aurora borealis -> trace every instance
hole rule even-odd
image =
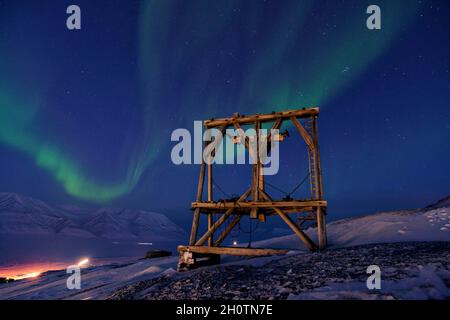
[[[203,1],[76,1],[82,11],[82,30],[69,32],[65,27],[67,1],[0,1],[0,169],[2,190],[22,193],[54,201],[127,205],[163,211],[180,212],[187,208],[195,192],[197,167],[176,167],[170,161],[170,133],[177,128],[192,128],[193,121],[230,115],[235,112],[246,114],[312,106],[321,106],[320,131],[325,180],[325,192],[336,210],[343,214],[360,210],[380,210],[393,206],[415,206],[445,195],[450,187],[448,169],[450,126],[448,103],[450,98],[449,49],[444,32],[449,26],[449,5],[444,1],[375,1],[382,9],[382,31],[370,31],[365,28],[367,1]],[[284,173],[290,169],[287,184],[294,185],[303,172],[296,169],[296,149],[285,153]],[[234,187],[233,179],[241,174],[237,168],[227,175],[219,169],[218,178],[230,177],[223,184],[228,191]],[[352,195],[359,199],[352,209],[345,205]]]

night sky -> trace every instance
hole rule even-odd
[[[199,165],[174,166],[170,159],[170,133],[177,128],[193,129],[193,121],[228,116],[236,112],[247,114],[314,106],[321,107],[319,127],[325,197],[329,203],[329,219],[393,209],[422,207],[450,194],[450,40],[450,3],[446,1],[255,1],[202,1],[63,0],[51,1],[0,0],[0,191],[21,193],[55,204],[65,203],[96,207],[107,206],[138,208],[162,212],[187,228],[191,219],[190,202],[194,201]],[[306,174],[305,149],[292,127],[282,127],[292,134],[281,147],[281,168],[278,176],[266,178],[273,184],[290,191]],[[247,187],[251,168],[247,166],[222,166],[217,170],[216,179],[226,195],[241,194]],[[370,31],[366,28],[366,8],[371,4],[380,5],[382,12],[382,30]],[[80,5],[82,12],[82,30],[71,31],[66,28],[66,8],[72,4]],[[295,196],[300,198],[308,190],[303,185]],[[284,196],[275,190],[268,189],[275,198]],[[217,188],[217,197],[226,197]]]

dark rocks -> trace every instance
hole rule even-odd
[[[0,277],[0,284],[7,283],[15,281],[14,279],[8,278]]]
[[[251,260],[244,260],[244,265],[215,266],[178,274],[172,277],[164,276],[150,280],[137,283],[121,289],[114,293],[110,299],[146,299],[159,300],[168,299],[172,300],[191,299],[256,299],[260,300],[277,299],[287,299],[290,294],[295,295],[324,287],[329,283],[360,282],[365,284],[368,276],[366,272],[368,265],[377,264],[383,272],[383,280],[397,280],[409,277],[423,265],[431,265],[440,270],[450,270],[450,242],[423,242],[413,243],[400,243],[368,245],[349,248],[330,250],[320,253],[298,254],[269,262],[265,265],[256,267],[251,265]]]
[[[147,252],[145,256],[145,259],[151,259],[155,258],[171,256],[173,254],[169,251],[161,250],[151,250]]]

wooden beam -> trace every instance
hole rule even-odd
[[[280,207],[285,214],[289,214],[305,212],[315,212],[318,207]],[[278,215],[270,206],[266,208],[259,207],[258,218],[262,215],[269,216]],[[209,213],[213,213],[219,215],[223,214],[224,209],[210,208],[204,209],[206,208],[200,208],[200,214],[204,214],[208,215]],[[251,208],[241,208],[237,206],[234,209],[233,215],[240,215],[245,216],[250,215]],[[314,214],[314,222],[316,219],[316,214]],[[263,213],[259,212],[263,210]]]
[[[234,127],[235,127],[238,132],[239,138],[240,136],[241,143],[243,143],[245,147],[249,152],[251,151],[249,147],[249,142],[245,134],[245,132],[237,122],[233,122]]]
[[[207,196],[208,202],[212,202],[213,200],[213,168],[212,163],[211,163],[207,165],[208,169],[207,189]]]
[[[195,243],[197,236],[198,227],[199,223],[200,209],[196,209],[194,212],[193,220],[190,237],[190,241],[189,242],[191,245]],[[205,175],[206,164],[202,159],[202,161],[199,178],[197,192],[197,201],[202,201],[203,188]]]
[[[308,249],[312,251],[316,251],[317,247],[311,239],[300,229],[290,217],[277,208],[273,208],[278,214],[294,232],[303,242],[307,247]]]
[[[214,223],[213,218],[213,213],[209,213],[207,217],[208,219],[208,229],[211,229]],[[212,233],[210,237],[208,239],[208,246],[212,246],[213,245],[214,233]]]
[[[326,223],[325,215],[324,212],[323,208],[318,207],[320,208],[317,208],[317,228],[318,232],[319,248],[320,250],[324,250],[326,248],[327,244]]]
[[[323,197],[323,189],[322,176],[320,158],[320,152],[318,134],[317,122],[317,118],[316,116],[313,120],[313,138],[315,146],[316,146],[315,151],[315,168],[317,180],[316,179],[317,185],[316,184],[317,189],[317,199],[322,199]]]
[[[267,155],[271,152],[272,146],[272,132],[269,132],[266,143],[266,155]],[[272,130],[279,130],[281,127],[283,123],[284,119],[281,118],[276,120],[271,129]]]
[[[212,151],[208,156],[207,163],[207,196],[208,202],[212,201],[213,199],[213,179],[212,172],[213,168],[212,164],[213,158],[214,156]],[[211,133],[208,129],[206,138],[207,142],[205,144],[205,148],[209,146],[211,143]],[[204,156],[202,153],[202,161],[204,161],[203,156]]]
[[[208,120],[204,122],[204,125],[209,128],[215,127],[223,125],[230,126],[234,123],[243,124],[255,123],[253,122],[259,121],[262,123],[274,121],[278,119],[287,119],[291,117],[304,118],[314,116],[319,114],[319,108],[306,108],[308,109],[292,110],[281,112],[276,112],[269,114],[260,114],[248,116],[238,116],[227,118]]]
[[[267,136],[267,142],[271,142],[270,141],[272,137],[272,130],[279,130],[284,120],[282,118],[278,118],[280,119],[277,119],[271,128]]]
[[[315,146],[313,138],[311,136],[298,120],[294,117],[291,117],[290,119],[299,132],[301,136],[311,151],[315,149]]]
[[[208,230],[195,244],[195,245],[200,246],[204,244],[205,242],[225,221],[233,212],[234,208],[229,208]],[[247,198],[251,191],[251,189],[250,189],[244,193],[237,201],[238,202],[243,200]]]
[[[302,231],[288,215],[282,212],[279,208],[275,207],[272,208],[277,212],[277,213],[286,223],[303,242],[307,247],[308,249],[312,251],[316,251],[318,249],[317,248],[313,241]],[[269,201],[271,200],[270,196],[268,196],[265,192],[261,191],[261,193],[266,200]]]
[[[235,247],[217,247],[195,246],[178,246],[178,250],[181,254],[181,252],[190,252],[202,254],[216,254],[220,255],[224,254],[226,255],[249,256],[259,256],[282,255],[287,254],[290,250],[270,249],[249,248]]]
[[[252,166],[252,198],[253,202],[258,202],[259,198],[259,178],[260,170],[259,147],[259,142],[260,122],[256,120],[255,127],[255,133],[256,133],[254,141],[254,145],[251,146],[254,152],[253,159],[256,162]],[[256,219],[258,214],[258,207],[253,207],[250,212],[250,216],[252,219]]]
[[[240,221],[242,216],[240,215],[236,215],[235,217],[226,228],[214,243],[214,246],[220,246],[220,245],[225,239],[228,235],[239,222]]]
[[[207,182],[208,194],[208,202],[212,202],[213,200],[213,183],[212,172],[213,168],[212,167],[212,163],[208,163],[208,178]],[[213,213],[209,213],[207,219],[208,217],[208,229],[212,228],[213,222]],[[214,234],[212,234],[210,238],[208,240],[208,245],[211,246],[213,245],[213,240]]]
[[[233,212],[234,208],[230,208],[221,216],[220,217],[207,231],[195,244],[197,246],[202,246],[212,235],[225,221]]]
[[[317,200],[295,201],[265,201],[256,202],[252,201],[240,201],[239,203],[233,202],[214,202],[210,203],[206,202],[194,202],[191,204],[192,208],[213,209],[218,209],[243,208],[271,208],[275,207],[280,208],[289,208],[296,207],[300,208],[307,207],[327,207],[327,201],[323,200]]]
[[[316,199],[323,199],[323,187],[321,167],[320,160],[320,153],[318,133],[317,117],[314,117],[312,127],[314,143],[316,147],[314,151],[315,155],[314,160],[315,158],[316,190]],[[327,234],[326,225],[325,212],[324,208],[317,207],[317,215],[316,213],[317,221],[318,236],[319,242],[319,246],[320,250],[326,249],[327,243]]]

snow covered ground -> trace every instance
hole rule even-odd
[[[82,270],[82,290],[67,290],[66,285],[67,275],[64,270],[45,273],[36,278],[22,280],[0,285],[0,299],[104,299],[126,286],[134,289],[167,280],[171,284],[179,278],[186,279],[199,272],[213,272],[217,267],[209,267],[180,274],[175,272],[178,258],[174,256],[149,260],[141,260],[95,266]],[[343,248],[376,243],[406,243],[412,241],[421,242],[440,241],[444,243],[450,242],[450,207],[430,207],[429,209],[380,213],[367,216],[336,221],[328,225],[328,233],[330,250],[323,254],[334,254]],[[319,286],[313,286],[306,292],[286,294],[285,298],[296,299],[360,298],[364,299],[381,298],[438,298],[450,297],[448,290],[450,280],[448,267],[449,257],[442,253],[445,246],[439,245],[437,260],[430,264],[426,261],[427,248],[422,248],[423,254],[421,266],[414,267],[414,260],[407,266],[408,270],[396,270],[402,274],[403,278],[392,277],[384,283],[387,293],[382,295],[367,295],[367,289],[361,288],[361,281],[349,281],[335,283],[331,280]],[[257,242],[252,245],[256,247],[289,248],[294,251],[287,257],[243,259],[235,258],[225,258],[221,267],[243,269],[248,267],[257,268],[263,274],[270,274],[273,270],[270,265],[294,257],[298,260],[307,259],[319,259],[319,265],[322,254],[307,254],[302,244],[295,236],[285,236]],[[306,231],[314,238],[315,229]],[[389,247],[385,249],[394,254],[396,249]],[[410,255],[414,257],[415,248],[410,248]],[[388,290],[395,291],[395,295],[389,294]],[[421,289],[429,287],[428,291]]]
[[[450,280],[450,272],[448,270],[441,270],[432,265],[421,266],[417,269],[409,268],[408,273],[408,277],[396,280],[388,280],[382,281],[382,287],[374,293],[368,290],[364,281],[351,281],[339,283],[331,282],[324,286],[298,295],[293,294],[288,296],[288,300],[346,300],[351,299],[360,300],[392,300],[396,299],[415,300],[428,300],[426,299],[439,300],[448,299],[450,296],[450,290],[449,286]]]
[[[328,242],[330,248],[341,247],[346,247],[364,244],[400,242],[411,241],[450,241],[450,207],[443,207],[429,210],[417,210],[388,212],[337,221],[327,224]],[[255,247],[281,248],[287,248],[295,250],[305,250],[303,244],[296,240],[296,235],[290,235],[257,242],[253,243]],[[316,239],[316,229],[310,229],[307,232],[310,237]]]
[[[168,257],[149,260],[141,260],[124,263],[114,263],[81,269],[81,290],[71,290],[67,289],[66,282],[69,275],[64,270],[47,272],[36,278],[22,280],[6,284],[0,285],[0,298],[4,300],[9,299],[18,299],[22,300],[35,299],[47,300],[52,299],[74,299],[79,300],[100,299],[104,299],[108,296],[115,290],[127,284],[151,278],[176,271],[177,257]]]
[[[260,300],[275,299],[445,299],[450,298],[450,242],[403,242],[395,243],[373,244],[330,250],[320,253],[293,253],[282,258],[272,259],[249,259],[207,268],[202,268],[185,273],[171,274],[138,282],[115,291],[109,298],[123,300],[132,299],[168,300],[208,299]],[[367,267],[375,264],[381,269],[381,289],[369,290],[366,285],[368,278]]]

